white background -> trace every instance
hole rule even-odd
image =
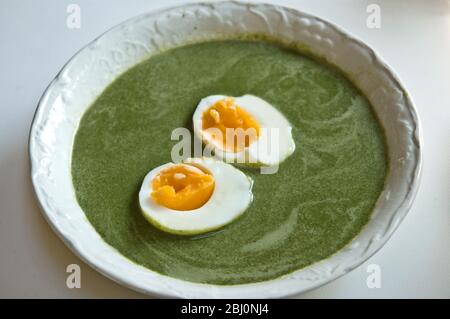
[[[65,297],[72,298],[87,297],[145,297],[113,282],[94,271],[73,254],[51,230],[42,216],[35,200],[30,181],[27,148],[28,132],[38,100],[48,84],[67,60],[79,49],[109,28],[128,18],[159,7],[182,3],[187,1],[164,1],[58,0],[36,1],[1,0],[0,5],[0,297]],[[411,211],[384,248],[360,267],[336,281],[298,297],[305,298],[354,298],[431,297],[450,298],[450,1],[351,0],[321,1],[280,1],[266,0],[270,2],[284,4],[324,18],[342,27],[374,48],[398,74],[415,102],[422,122],[424,162],[421,186]],[[81,266],[82,280],[80,289],[67,289],[66,284],[66,266],[74,262]],[[367,264],[379,263],[382,273],[382,285],[380,289],[370,289],[366,287]],[[366,8],[372,2],[381,6],[381,29],[369,29],[366,25]],[[71,2],[81,6],[81,29],[66,28],[66,8]]]

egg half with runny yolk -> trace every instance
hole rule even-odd
[[[219,228],[233,221],[243,213],[252,201],[252,180],[239,170],[231,165],[212,158],[192,158],[178,164],[168,163],[155,168],[145,176],[139,194],[139,201],[143,216],[156,227],[167,232],[180,235],[193,235],[208,232]]]
[[[292,136],[292,127],[288,120],[273,106],[261,98],[251,95],[246,95],[239,97],[233,97],[221,95],[212,95],[202,99],[199,103],[193,116],[193,125],[195,136],[207,146],[215,156],[227,162],[247,164],[254,166],[272,166],[277,165],[293,153],[295,149],[295,143]]]

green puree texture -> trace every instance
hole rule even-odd
[[[221,284],[238,284],[262,281],[278,277],[330,256],[351,241],[367,223],[375,203],[383,187],[387,170],[386,149],[383,133],[367,101],[350,82],[332,68],[295,52],[267,42],[235,41],[216,41],[179,47],[154,56],[127,71],[107,87],[82,118],[74,143],[72,165],[73,181],[78,201],[89,220],[105,241],[131,260],[162,274],[194,282]],[[213,93],[236,96],[251,94],[261,97],[279,109],[292,123],[296,152],[283,163],[276,175],[261,175],[258,170],[243,169],[254,181],[254,201],[241,218],[215,233],[193,237],[186,237],[167,234],[152,227],[140,213],[138,194],[143,178],[152,168],[171,161],[170,150],[177,141],[170,140],[172,130],[177,127],[191,127],[192,115],[200,99]]]

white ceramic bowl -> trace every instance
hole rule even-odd
[[[145,14],[129,20],[111,29],[77,53],[65,66],[49,86],[41,99],[31,128],[29,145],[32,181],[44,215],[54,230],[71,249],[90,265],[108,277],[130,288],[152,295],[194,298],[226,297],[237,298],[255,298],[280,297],[299,293],[324,284],[346,273],[362,263],[383,246],[406,215],[418,187],[421,163],[420,134],[418,118],[410,98],[396,76],[372,49],[333,25],[316,17],[295,10],[272,5],[231,2],[215,2],[206,4],[190,4]],[[343,70],[370,100],[385,130],[389,149],[390,170],[386,182],[386,186],[379,198],[369,223],[354,240],[343,249],[327,259],[277,279],[257,283],[229,286],[210,285],[189,282],[161,275],[131,262],[103,241],[89,222],[76,200],[70,172],[73,139],[82,114],[103,89],[120,74],[135,64],[164,49],[187,43],[218,38],[222,39],[250,33],[261,33],[275,37],[282,41],[298,43]]]

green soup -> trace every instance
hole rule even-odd
[[[91,223],[106,242],[132,261],[165,275],[195,282],[218,284],[239,284],[273,279],[328,257],[350,242],[368,221],[376,201],[383,187],[387,169],[387,151],[382,130],[366,98],[342,75],[331,67],[288,49],[266,42],[238,41],[216,41],[179,47],[154,56],[127,71],[108,86],[83,116],[76,134],[73,150],[72,171],[77,200]],[[240,218],[219,231],[201,236],[187,237],[172,235],[157,230],[146,221],[139,210],[138,194],[143,178],[152,168],[171,161],[170,150],[177,141],[171,141],[171,131],[178,126],[191,128],[192,115],[199,101],[204,97],[213,94],[236,96],[251,94],[261,97],[279,109],[292,124],[296,148],[294,154],[281,164],[278,173],[271,175],[261,175],[258,170],[241,169],[254,180],[252,204]]]

